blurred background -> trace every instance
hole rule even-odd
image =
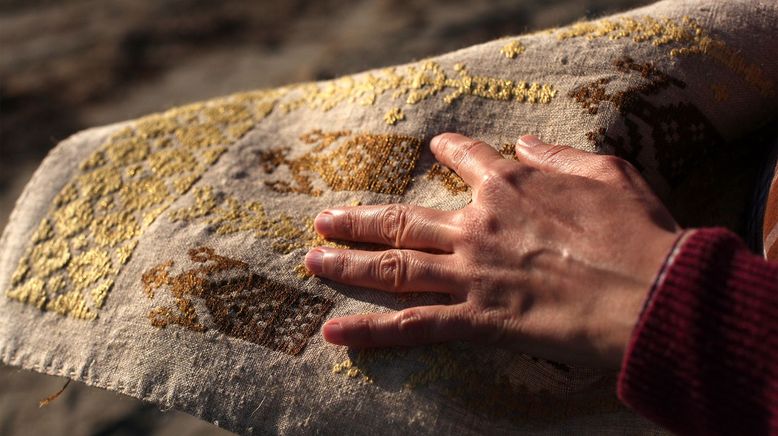
[[[282,1],[132,0],[0,0],[0,230],[4,226],[13,204],[40,161],[56,143],[81,129],[124,120],[178,105],[243,90],[275,86],[293,82],[328,79],[367,69],[408,62],[508,35],[562,25],[650,3],[646,0],[503,0],[487,1],[399,0],[286,0]],[[180,412],[166,412],[137,400],[73,383],[48,407],[38,408],[38,401],[61,389],[65,380],[0,366],[0,435],[66,434],[79,435],[152,434],[157,435],[228,434],[222,430]]]

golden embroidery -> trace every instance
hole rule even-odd
[[[401,108],[392,108],[385,114],[384,119],[387,124],[391,125],[395,125],[399,121],[406,119],[404,113]]]
[[[150,269],[142,276],[143,289],[148,299],[153,299],[157,290],[166,287],[176,302],[175,307],[161,306],[154,307],[148,314],[152,325],[161,328],[177,324],[194,331],[203,332],[212,328],[226,335],[296,356],[303,350],[308,340],[318,329],[326,314],[332,306],[332,301],[320,296],[294,290],[283,284],[251,272],[248,263],[218,255],[209,247],[200,247],[189,251],[189,259],[197,265],[176,275],[170,274],[174,264],[171,259]],[[201,319],[200,312],[208,313],[208,317]]]
[[[32,275],[42,279],[47,277],[56,271],[67,265],[71,258],[70,250],[68,248],[67,243],[64,239],[54,238],[37,243],[30,252],[28,264]]]
[[[313,274],[308,271],[308,270],[303,263],[299,263],[301,264],[296,265],[293,270],[298,279],[303,280],[313,277]]]
[[[64,294],[58,294],[47,305],[45,309],[63,315],[68,315],[78,319],[89,319],[94,318],[94,311],[88,307],[83,295],[77,291],[69,291]]]
[[[110,256],[107,252],[97,249],[92,249],[77,256],[69,263],[67,270],[70,281],[77,291],[84,289],[101,278],[108,276],[113,270]]]
[[[54,212],[53,217],[54,226],[59,234],[64,237],[68,237],[80,232],[92,221],[93,213],[91,203],[87,200],[74,201],[59,209]],[[51,236],[51,229],[49,228],[49,234],[46,238]]]
[[[281,110],[290,111],[304,107],[326,111],[345,103],[353,103],[365,106],[373,105],[381,95],[391,92],[392,99],[404,97],[406,104],[413,105],[433,97],[444,91],[452,91],[443,97],[443,101],[450,104],[463,96],[470,96],[503,101],[512,100],[529,103],[549,103],[556,95],[556,91],[551,84],[530,83],[486,76],[471,75],[465,66],[460,64],[456,65],[454,77],[436,62],[429,61],[397,69],[390,68],[358,76],[348,76],[320,84],[314,83],[295,87],[294,97],[280,105]]]
[[[557,37],[561,40],[579,37],[591,39],[606,37],[610,39],[630,38],[636,42],[649,42],[656,47],[665,46],[670,47],[669,55],[673,57],[698,54],[707,56],[740,76],[763,95],[769,97],[775,95],[775,84],[759,65],[748,62],[738,51],[727,46],[725,42],[710,35],[692,18],[684,16],[680,21],[668,18],[660,19],[648,16],[642,17],[626,17],[579,23],[557,31]]]
[[[112,134],[103,144],[80,164],[80,171],[57,195],[50,210],[32,239],[32,245],[20,260],[7,297],[47,310],[81,319],[95,318],[112,287],[114,277],[129,259],[142,232],[177,198],[186,192],[192,185],[226,150],[226,146],[236,141],[256,123],[268,114],[283,90],[241,94],[205,103],[199,103],[144,117]]]
[[[92,304],[99,309],[103,306],[106,298],[109,292],[113,286],[113,280],[106,280],[102,282],[91,291],[90,294],[92,300]]]
[[[251,232],[256,238],[271,239],[271,248],[278,253],[286,254],[297,249],[307,249],[323,245],[342,247],[342,245],[324,239],[313,230],[313,220],[309,218],[296,218],[283,213],[272,215],[268,214],[263,204],[257,201],[241,201],[231,196],[223,196],[219,202],[213,191],[213,187],[207,186],[194,190],[195,200],[193,205],[173,211],[170,215],[171,222],[182,221],[190,222],[204,217],[204,224],[212,227],[217,234],[224,235],[242,232]]]
[[[525,48],[519,40],[513,40],[502,47],[500,51],[506,57],[510,59],[514,59],[519,55],[525,52]]]
[[[332,366],[332,373],[337,374],[344,374],[350,378],[355,378],[361,376],[361,380],[368,383],[372,383],[372,380],[367,376],[354,364],[350,358],[348,358],[343,361]]]
[[[7,292],[7,297],[18,300],[18,301],[30,304],[40,309],[43,309],[47,301],[47,297],[44,288],[45,284],[42,279],[33,278],[25,282],[25,283],[15,287]]]
[[[314,146],[308,152],[298,157],[289,157],[291,150],[288,146],[263,151],[260,155],[261,164],[266,173],[271,174],[281,165],[289,168],[292,181],[277,180],[265,182],[272,189],[279,192],[294,192],[317,196],[322,195],[322,190],[315,186],[314,174],[318,175],[322,182],[335,191],[369,191],[378,193],[400,195],[404,193],[411,180],[411,176],[421,151],[422,144],[420,139],[408,136],[385,134],[381,135],[367,134],[353,134],[349,131],[335,132],[325,132],[315,130],[301,136],[301,142]]]
[[[109,291],[114,277],[129,259],[141,234],[179,197],[187,192],[199,178],[224,152],[277,106],[286,111],[302,108],[328,110],[343,103],[374,104],[377,98],[386,92],[412,106],[448,90],[442,98],[448,104],[465,96],[532,103],[548,103],[557,94],[553,86],[470,74],[464,65],[456,65],[452,74],[433,61],[406,67],[339,79],[321,84],[304,84],[274,90],[243,93],[204,103],[193,104],[142,118],[115,132],[79,165],[79,172],[57,194],[37,236],[21,259],[7,296],[43,309],[84,319],[95,318]],[[277,191],[320,195],[324,185],[334,190],[366,190],[379,193],[402,194],[409,184],[421,145],[419,139],[403,136],[313,132],[302,139],[315,146],[305,155],[290,158],[288,149],[269,150],[264,156],[265,169],[270,173],[280,165],[289,166],[293,181],[268,182]],[[291,218],[276,217],[268,230],[282,235],[297,232],[300,224],[291,224]],[[405,118],[401,107],[387,114],[387,122],[393,123]],[[63,277],[56,290],[47,286],[51,277]],[[293,244],[280,248],[287,251],[298,246]]]
[[[454,195],[467,192],[469,191],[469,187],[460,176],[458,176],[455,172],[444,166],[438,163],[434,163],[430,168],[425,175],[425,178],[429,180],[436,180],[442,183],[447,190]]]

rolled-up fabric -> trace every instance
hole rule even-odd
[[[305,252],[316,245],[340,243],[321,239],[312,229],[312,218],[322,209],[338,205],[405,202],[443,209],[462,208],[470,199],[469,189],[456,174],[435,163],[426,143],[434,134],[453,130],[494,144],[510,159],[515,138],[524,133],[594,152],[618,155],[634,163],[684,226],[723,225],[743,233],[750,200],[767,153],[739,140],[776,118],[778,68],[775,38],[778,4],[766,1],[669,0],[623,14],[523,36],[510,37],[409,64],[362,73],[333,80],[236,94],[78,133],[58,145],[43,162],[18,201],[0,241],[0,362],[65,377],[187,412],[238,433],[397,433],[410,431],[495,434],[512,432],[617,434],[662,431],[620,404],[615,395],[615,374],[560,364],[513,352],[460,343],[410,349],[350,350],[325,344],[317,331],[327,317],[445,302],[440,296],[424,294],[395,295],[349,287],[311,277],[301,265]]]

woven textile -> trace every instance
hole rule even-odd
[[[627,158],[639,169],[684,225],[720,224],[742,231],[746,205],[763,158],[750,147],[728,145],[775,118],[778,68],[774,38],[778,4],[766,1],[668,1],[605,19],[492,42],[414,63],[322,82],[238,94],[79,133],[58,145],[42,164],[20,198],[0,242],[0,359],[4,363],[73,379],[178,409],[238,432],[307,433],[311,431],[365,433],[430,432],[654,433],[660,430],[622,406],[615,397],[615,374],[568,366],[515,353],[463,344],[407,349],[360,351],[326,345],[317,331],[327,317],[370,311],[384,311],[441,301],[439,296],[420,294],[399,296],[343,286],[308,276],[300,264],[308,248],[327,243],[313,232],[311,223],[318,210],[337,205],[403,202],[444,209],[462,208],[470,199],[462,180],[434,162],[426,143],[438,132],[455,131],[488,141],[508,155],[519,134],[538,134],[542,139]]]

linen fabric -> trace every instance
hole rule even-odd
[[[0,243],[0,362],[72,379],[184,411],[239,433],[392,433],[412,431],[478,433],[657,433],[661,431],[620,404],[615,396],[615,374],[564,365],[513,352],[459,343],[411,349],[360,351],[325,345],[317,331],[327,317],[445,302],[438,294],[393,295],[340,285],[310,277],[300,265],[307,249],[322,244],[342,244],[321,239],[311,230],[313,216],[331,206],[401,202],[448,210],[466,206],[470,193],[459,177],[434,162],[426,144],[434,134],[453,130],[491,143],[510,159],[515,138],[524,133],[591,151],[622,156],[635,165],[685,226],[722,225],[742,233],[749,199],[764,157],[756,148],[730,145],[775,118],[777,72],[774,37],[778,6],[774,1],[665,1],[604,19],[486,43],[422,61],[327,81],[248,92],[182,107],[127,122],[83,131],[60,143],[43,162],[18,201]]]

